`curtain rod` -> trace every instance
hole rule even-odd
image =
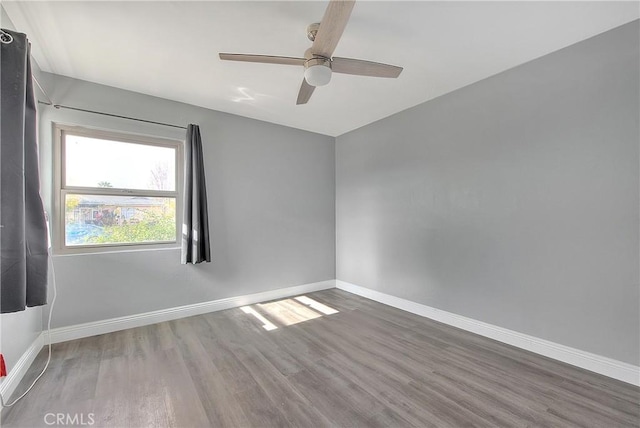
[[[66,109],[90,113],[136,121],[153,124],[176,128],[181,129],[187,129],[187,127],[177,125],[154,121],[142,119],[119,115],[97,111],[79,108],[63,105],[58,104],[54,104],[51,99],[35,77],[32,77],[34,81],[44,95],[47,101],[38,100],[38,103],[41,104],[52,106],[57,109]]]

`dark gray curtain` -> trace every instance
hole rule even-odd
[[[0,312],[4,313],[24,310],[26,306],[36,306],[47,304],[47,290],[48,246],[45,216],[40,195],[37,138],[36,102],[33,88],[30,57],[30,47],[26,35],[2,29],[5,33],[1,45],[0,93],[0,223]],[[6,44],[9,38],[6,33],[14,40]]]
[[[182,234],[182,249],[181,260],[182,264],[207,262],[211,261],[206,187],[205,178],[205,172],[200,131],[197,125],[189,124],[187,130],[185,153],[185,175],[183,221]]]

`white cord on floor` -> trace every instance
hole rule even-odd
[[[56,279],[55,270],[52,257],[51,256],[51,251],[49,251],[49,258],[52,275],[53,297],[50,306],[48,318],[47,329],[48,357],[45,365],[41,373],[36,378],[25,392],[10,403],[4,403],[4,398],[0,393],[0,404],[2,408],[11,407],[28,394],[37,382],[44,374],[50,362],[52,353],[51,346],[51,322],[53,310],[57,295]]]

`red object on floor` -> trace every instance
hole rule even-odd
[[[4,377],[7,376],[7,372],[4,358],[2,354],[0,354],[0,377]]]

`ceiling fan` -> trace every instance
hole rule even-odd
[[[304,66],[304,76],[297,100],[298,105],[307,103],[316,87],[328,84],[333,72],[337,73],[376,77],[397,78],[402,71],[402,67],[355,59],[347,58],[331,57],[346,26],[356,0],[330,0],[321,22],[309,25],[307,29],[307,36],[314,44],[304,53],[304,58],[247,54],[220,53],[219,56],[221,60]]]

